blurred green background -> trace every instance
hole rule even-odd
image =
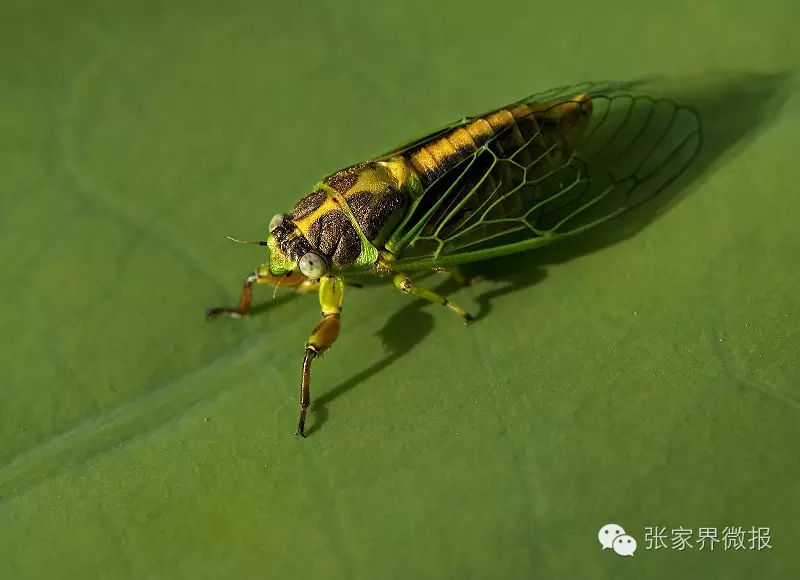
[[[800,578],[800,463],[800,321],[798,107],[793,74],[800,57],[800,5],[792,0],[640,2],[306,2],[287,9],[261,2],[5,2],[0,12],[0,324],[0,578]],[[601,233],[484,268],[490,281],[453,293],[459,303],[486,316],[467,329],[443,309],[411,301],[390,287],[347,291],[342,337],[315,367],[309,438],[294,438],[302,343],[319,318],[316,299],[258,289],[259,316],[205,323],[203,307],[236,302],[242,277],[264,257],[260,249],[234,246],[225,235],[258,239],[275,213],[287,210],[325,173],[368,157],[466,114],[488,109],[556,85],[596,79],[632,80],[656,73],[710,83],[725,70],[737,73],[702,104],[709,123],[704,159],[667,207],[644,222],[619,224],[632,232],[613,244]],[[722,527],[770,526],[773,549],[761,551],[645,550],[644,526]],[[600,550],[596,530],[610,521],[621,525],[640,542],[634,559]]]

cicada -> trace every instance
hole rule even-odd
[[[312,360],[326,352],[338,337],[345,286],[364,274],[387,280],[405,294],[443,306],[467,323],[473,320],[466,310],[413,280],[425,271],[449,272],[461,282],[460,265],[533,249],[580,233],[620,215],[655,196],[680,175],[695,157],[701,142],[701,118],[690,106],[636,92],[632,85],[596,83],[556,89],[531,96],[488,113],[464,118],[366,162],[358,163],[324,177],[289,212],[276,214],[269,222],[267,240],[254,242],[268,248],[268,260],[246,276],[238,306],[207,309],[206,316],[228,315],[239,319],[250,311],[252,285],[265,284],[318,292],[322,316],[305,343],[300,385],[300,411],[297,434],[303,436],[309,403]]]

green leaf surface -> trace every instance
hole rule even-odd
[[[800,322],[798,105],[792,68],[800,61],[797,2],[773,0],[735,9],[727,2],[471,2],[232,2],[11,2],[0,11],[0,329],[0,578],[783,578],[800,577],[800,462]],[[466,328],[444,309],[414,302],[387,286],[347,290],[342,334],[328,355],[315,363],[308,439],[294,438],[303,341],[319,319],[316,298],[260,289],[256,317],[204,322],[204,307],[235,302],[243,276],[264,258],[259,248],[234,246],[224,236],[259,239],[273,214],[287,210],[323,175],[457,118],[557,85],[597,79],[635,80],[654,73],[695,80],[670,85],[702,111],[707,133],[701,160],[662,203],[578,240],[472,268],[488,281],[457,291],[433,276],[427,281],[482,318]],[[763,550],[647,550],[646,528],[770,527],[772,548]],[[597,531],[608,522],[620,523],[640,543],[635,558],[622,558],[597,543]]]

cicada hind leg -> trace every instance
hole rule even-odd
[[[434,268],[435,272],[449,275],[452,280],[460,287],[468,287],[485,281],[485,277],[480,275],[467,277],[459,267],[455,266],[450,266],[448,267],[440,267]]]
[[[403,293],[423,299],[435,304],[439,304],[447,308],[459,316],[465,324],[471,323],[475,318],[463,309],[443,296],[432,291],[415,285],[409,277],[403,273],[396,273],[393,278],[393,285]],[[465,280],[460,271],[457,275],[463,280]]]

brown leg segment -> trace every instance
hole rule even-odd
[[[245,279],[240,297],[240,302],[238,307],[215,307],[206,309],[205,316],[208,319],[224,314],[234,318],[241,318],[249,312],[251,304],[252,290],[252,285],[258,281],[259,277],[258,272],[250,273]]]
[[[318,354],[313,350],[307,347],[303,361],[301,382],[300,403],[301,407],[299,420],[296,435],[304,436],[305,420],[308,406],[310,405],[310,377],[311,361]]]
[[[299,272],[291,272],[284,275],[272,275],[268,265],[263,265],[245,278],[238,307],[215,307],[206,309],[205,314],[207,320],[224,314],[234,318],[241,318],[250,312],[253,284],[273,284],[276,290],[280,287],[294,288],[300,294],[318,290],[319,285],[318,281],[308,279]]]

